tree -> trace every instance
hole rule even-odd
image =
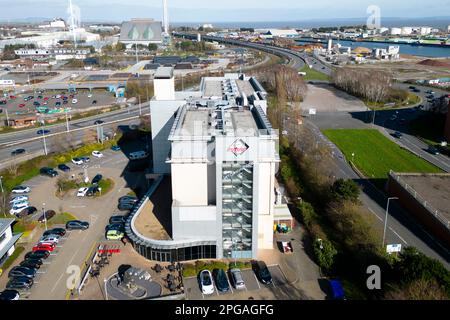
[[[355,203],[358,201],[360,190],[357,184],[352,180],[348,179],[347,180],[341,179],[339,179],[335,181],[331,187],[331,193],[333,198],[340,201],[343,200],[349,200]]]
[[[153,43],[149,43],[148,46],[148,50],[151,51],[155,51],[159,48],[158,47],[157,45]]]
[[[419,279],[404,284],[396,287],[392,289],[385,293],[384,298],[388,300],[447,300],[449,299],[441,285],[437,281],[433,279],[429,280],[423,279]]]
[[[330,271],[334,263],[334,258],[338,252],[333,245],[329,240],[323,239],[315,239],[313,246],[314,252],[317,259],[318,264],[322,270],[326,273]]]

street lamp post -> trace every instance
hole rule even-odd
[[[105,299],[108,300],[107,285],[107,280],[108,279],[104,278],[104,282],[105,292]]]
[[[387,226],[387,222],[389,206],[390,200],[395,200],[399,198],[397,197],[389,197],[387,201],[386,211],[385,214],[384,229],[383,234],[383,238],[382,247],[384,248],[385,243],[385,239]]]
[[[68,116],[68,112],[67,111],[65,112],[66,118],[66,129],[68,133],[70,131],[69,124]]]
[[[4,213],[5,218],[6,216],[6,211],[5,196],[3,186],[3,181],[2,183],[3,176],[0,176],[0,186],[2,194],[3,200],[3,210],[5,210]]]

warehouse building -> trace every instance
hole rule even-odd
[[[126,44],[129,49],[135,44],[147,46],[152,43],[155,44],[162,44],[162,25],[160,21],[156,21],[152,19],[132,19],[131,21],[127,21],[123,22],[121,28],[120,33],[119,42]]]
[[[173,68],[162,67],[157,70],[154,80],[155,96],[151,103],[154,173],[160,175],[159,182],[168,179],[163,185],[171,186],[170,208],[163,215],[159,209],[159,222],[170,216],[170,232],[164,233],[146,230],[142,217],[150,217],[149,212],[144,210],[133,212],[127,224],[127,232],[137,251],[150,259],[173,261],[209,258],[256,258],[259,249],[271,249],[273,245],[274,207],[276,201],[275,190],[275,174],[278,170],[279,156],[277,150],[278,134],[271,126],[266,116],[266,93],[255,78],[237,74],[226,74],[222,77],[206,77],[202,79],[199,91],[175,92]],[[151,236],[164,234],[158,239]],[[141,208],[145,207],[145,199]]]
[[[446,173],[442,174],[430,174],[398,173],[390,172],[387,185],[387,190],[390,196],[397,197],[400,204],[431,234],[447,246],[450,246],[450,174]]]

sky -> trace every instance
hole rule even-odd
[[[309,0],[185,0],[168,0],[169,6],[169,13],[171,22],[194,22],[205,23],[247,21],[300,21],[314,19],[324,20],[346,18],[360,18],[367,17],[367,8],[371,5],[377,5],[380,9],[381,17],[419,17],[450,16],[450,0]],[[118,22],[132,18],[154,18],[160,21],[162,14],[162,0],[72,0],[80,9],[82,21],[111,21]],[[31,18],[44,18],[61,17],[67,19],[68,0],[0,0],[0,19],[4,21]]]

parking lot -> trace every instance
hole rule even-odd
[[[200,288],[198,278],[194,277],[184,278],[184,285],[187,299],[190,300],[215,299],[243,299],[255,296],[264,291],[271,291],[289,284],[279,265],[270,265],[268,268],[272,276],[273,283],[269,285],[261,283],[257,278],[253,270],[249,269],[241,270],[244,282],[245,282],[245,289],[237,290],[231,284],[229,274],[227,274],[228,281],[231,289],[227,292],[219,292],[213,280],[214,292],[212,295],[204,295]]]
[[[84,168],[70,163],[66,164],[71,168],[70,174],[76,174],[87,170],[90,180],[98,173],[114,181],[114,188],[106,194],[99,197],[77,197],[75,189],[61,199],[56,196],[56,179],[44,176],[38,176],[23,184],[31,187],[31,192],[29,193],[30,205],[35,207],[39,210],[31,218],[36,219],[41,215],[44,204],[46,210],[51,209],[57,212],[68,212],[80,220],[86,221],[90,223],[89,229],[84,231],[78,230],[68,231],[38,271],[33,287],[23,294],[21,298],[45,300],[62,300],[67,298],[69,284],[74,281],[77,270],[82,270],[87,258],[92,252],[98,242],[105,241],[105,227],[108,223],[109,218],[114,215],[125,214],[117,209],[117,199],[130,191],[130,187],[135,187],[134,182],[128,178],[124,179],[124,171],[128,163],[127,157],[120,151],[105,150],[103,159],[91,157],[89,165]],[[38,241],[45,229],[42,223],[38,228],[35,235],[31,238],[25,246],[25,250],[16,260],[10,269],[24,260],[24,256]],[[0,280],[0,290],[4,289],[8,280],[8,276],[2,276]],[[143,175],[135,175],[139,178]]]
[[[66,91],[62,90],[60,91],[50,91],[39,93],[27,92],[29,93],[9,93],[8,97],[0,97],[0,101],[6,101],[6,104],[1,104],[0,109],[2,109],[2,114],[7,113],[3,109],[7,109],[10,116],[24,114],[33,114],[38,111],[34,103],[39,102],[41,110],[48,109],[49,111],[67,108],[71,108],[71,110],[81,110],[94,107],[111,105],[115,103],[116,99],[113,93],[108,92],[105,90],[96,90],[91,93],[87,90],[81,90],[76,93],[69,93]],[[55,96],[68,96],[67,103],[64,103],[63,97],[57,98]],[[33,95],[34,98],[27,101],[23,99]],[[75,103],[71,103],[74,97],[78,101]],[[72,99],[70,95],[74,95]],[[38,98],[40,96],[43,98]]]

